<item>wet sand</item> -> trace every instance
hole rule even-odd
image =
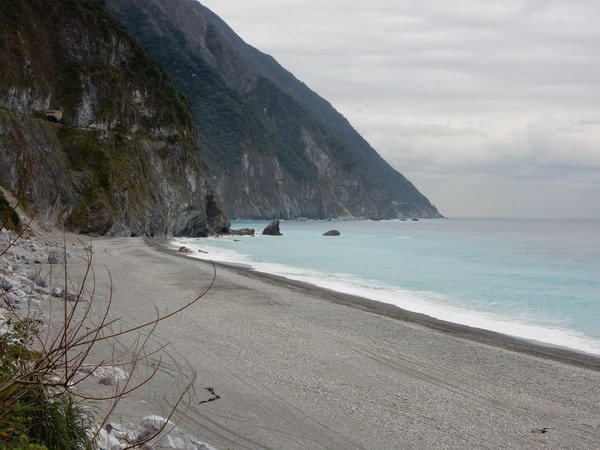
[[[121,405],[114,414],[116,420],[136,422],[143,415],[160,413],[173,402],[185,376],[195,371],[197,397],[180,419],[180,427],[218,448],[492,448],[505,447],[598,448],[600,441],[600,359],[589,356],[539,345],[406,312],[392,306],[340,294],[237,267],[216,266],[216,282],[199,303],[159,325],[152,342],[166,345],[157,377]],[[209,285],[213,269],[211,264],[166,250],[162,240],[125,239],[93,239],[93,245],[99,297],[107,295],[105,266],[111,270],[114,287],[113,316],[122,317],[121,324],[134,323],[155,317],[155,307],[164,312],[190,299]],[[212,387],[221,399],[205,404],[198,403],[210,397],[204,388]],[[80,269],[73,265],[72,276]]]

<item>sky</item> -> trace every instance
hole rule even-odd
[[[415,0],[202,0],[203,4],[219,15],[248,43],[273,56],[295,76],[333,104],[392,166],[409,179],[448,217],[552,217],[600,219],[600,0],[525,0],[519,1]]]

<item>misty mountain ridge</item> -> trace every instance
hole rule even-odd
[[[247,44],[218,16],[195,0],[107,0],[108,9],[156,59],[168,74],[176,87],[186,98],[192,109],[200,146],[214,177],[216,189],[223,202],[225,211],[233,218],[310,218],[347,217],[364,218],[441,217],[433,205],[405,178],[382,159],[376,152],[332,105],[278,64],[276,60]]]

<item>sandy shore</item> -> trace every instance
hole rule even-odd
[[[407,313],[393,307],[249,272],[245,269],[218,266],[216,283],[202,301],[183,313],[162,323],[154,335],[154,343],[169,343],[163,352],[162,370],[152,382],[122,404],[114,417],[125,422],[152,413],[160,413],[176,395],[178,378],[196,371],[198,397],[183,416],[179,426],[218,448],[362,448],[375,449],[408,448],[496,448],[501,447],[596,448],[600,446],[600,362],[595,358],[540,346]],[[127,239],[94,239],[93,246],[99,296],[106,294],[104,265],[111,270],[114,286],[114,316],[122,317],[121,323],[134,323],[155,316],[154,304],[162,311],[189,300],[208,285],[213,270],[210,264],[158,248],[162,242],[131,238]],[[212,386],[221,399],[202,405],[197,404],[208,397],[203,388]]]

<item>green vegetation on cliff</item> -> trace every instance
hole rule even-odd
[[[0,60],[3,64],[0,78],[0,183],[18,197],[28,200],[34,217],[44,221],[46,225],[65,224],[73,231],[106,234],[137,234],[162,235],[186,230],[191,233],[207,229],[204,196],[209,189],[206,164],[201,160],[191,111],[184,97],[176,90],[163,70],[147,51],[137,44],[120,24],[108,14],[103,0],[66,0],[59,2],[40,0],[0,1]],[[44,111],[49,108],[63,110],[62,120],[57,124],[47,121]]]
[[[163,17],[155,5],[147,2],[146,9],[135,6],[124,6],[117,14],[118,18],[144,47],[148,49],[172,79],[175,85],[188,101],[192,110],[201,148],[204,155],[217,172],[229,170],[239,163],[243,154],[248,151],[277,156],[284,168],[298,181],[316,178],[316,169],[304,156],[304,147],[301,136],[302,125],[311,121],[305,111],[288,96],[284,94],[265,78],[258,80],[257,89],[253,95],[245,95],[228,86],[222,76],[204,60],[189,42],[183,33]],[[207,46],[218,55],[221,51],[220,40],[214,27],[208,26]]]
[[[373,217],[423,216],[436,217],[438,212],[413,185],[385,162],[331,105],[314,93],[268,56],[246,44],[220,19],[197,1],[189,0],[106,0],[109,10],[158,61],[191,106],[201,148],[217,177],[227,210],[238,217],[254,218],[275,216],[290,218],[301,216],[319,218],[338,216]]]
[[[191,113],[184,98],[175,90],[162,70],[143,48],[135,44],[124,29],[107,13],[102,0],[64,0],[57,2],[42,0],[12,0],[0,2],[0,59],[4,66],[0,74],[0,96],[5,103],[22,103],[15,106],[23,112],[31,112],[31,108],[63,108],[65,122],[73,123],[86,95],[94,123],[108,123],[125,130],[139,124],[147,129],[157,126],[170,126],[180,130],[189,131],[192,123]],[[16,99],[11,99],[11,91],[18,93]],[[143,109],[151,110],[153,114],[144,114]]]

